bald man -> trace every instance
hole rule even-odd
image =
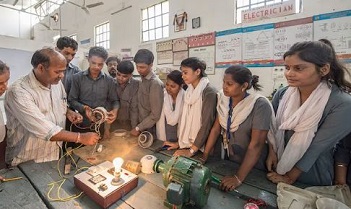
[[[38,50],[33,54],[31,62],[33,69],[30,73],[14,82],[9,88],[5,97],[5,110],[7,117],[7,143],[5,160],[7,164],[14,166],[26,161],[33,160],[36,162],[44,162],[58,160],[62,141],[69,142],[81,143],[85,145],[92,145],[96,143],[99,138],[97,134],[92,132],[84,133],[75,133],[64,130],[66,117],[73,123],[80,123],[83,117],[79,114],[67,109],[67,98],[65,90],[61,80],[63,78],[66,67],[66,60],[63,55],[51,48]]]

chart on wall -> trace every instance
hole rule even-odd
[[[241,64],[242,62],[242,28],[236,28],[238,29],[233,29],[224,31],[216,32],[216,68],[226,68],[230,66],[230,65]]]
[[[243,56],[243,64],[248,67],[268,67],[274,65],[273,58],[273,51],[274,43],[273,45],[274,37],[274,24],[266,24],[264,25],[254,26],[243,28],[242,44],[243,50],[242,48]]]
[[[317,15],[313,17],[314,40],[318,40],[324,38],[325,38],[331,41],[339,58],[345,62],[351,63],[351,10],[343,11],[332,13]]]
[[[206,68],[206,74],[211,75],[215,74],[215,67],[214,63],[215,57],[215,46],[213,45],[211,46],[207,46],[194,48],[190,48],[189,51],[189,57],[197,57],[202,60],[205,61],[207,67]]]
[[[173,47],[172,40],[168,40],[170,41],[157,42],[156,44],[157,58],[157,64],[172,64],[173,62],[173,54],[172,49]]]
[[[294,43],[304,41],[313,41],[313,29],[312,16],[307,18],[299,19],[290,21],[275,23],[274,36],[274,61],[276,65],[281,65],[283,62],[283,55]]]
[[[188,58],[188,38],[186,37],[184,38],[174,39],[173,42],[173,65],[180,65],[182,60]]]

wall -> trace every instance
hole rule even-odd
[[[344,10],[351,9],[350,0],[304,0],[301,13],[278,18],[259,21],[249,24],[234,25],[235,8],[234,0],[223,0],[219,1],[207,0],[194,0],[190,1],[184,0],[170,0],[170,36],[168,39],[182,37],[215,31],[219,31],[239,27],[297,19],[314,15]],[[110,21],[111,33],[111,53],[117,53],[123,48],[131,48],[133,54],[141,47],[151,44],[153,50],[155,53],[155,42],[140,43],[140,19],[141,9],[160,2],[160,0],[147,0],[141,1],[123,0],[116,0],[112,1],[104,1],[104,5],[90,9],[90,15],[86,14],[82,9],[70,4],[63,5],[61,10],[62,24],[62,35],[66,35],[77,34],[78,40],[91,39],[91,43],[80,47],[80,53],[86,52],[94,41],[93,34],[94,26],[108,20]],[[274,89],[273,74],[274,68],[252,68],[253,73],[260,75],[260,82],[264,88],[263,94],[269,96]],[[173,15],[182,11],[186,11],[188,15],[187,31],[173,33]],[[42,40],[45,42],[52,42],[52,36],[59,34],[57,31],[40,31],[40,25],[36,25],[34,35],[36,40]],[[216,69],[216,74],[208,76],[211,81],[217,88],[221,88],[223,69]],[[201,27],[197,29],[191,29],[191,19],[196,17],[201,17]],[[132,4],[132,7],[113,15],[110,14]],[[154,66],[158,68],[163,66]],[[85,61],[84,67],[87,65]]]
[[[20,38],[30,39],[31,37],[32,15],[5,8],[0,7],[0,28],[2,28],[0,31],[0,35],[9,36]]]
[[[11,84],[13,81],[22,76],[27,74],[32,68],[30,62],[31,57],[35,50],[39,49],[45,46],[53,46],[49,43],[45,43],[26,39],[22,39],[6,36],[0,36],[0,60],[6,63],[10,67],[11,75],[9,83]]]

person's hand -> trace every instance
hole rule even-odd
[[[86,117],[90,120],[88,121],[94,121],[95,119],[92,114],[92,110],[89,106],[85,105],[84,104],[84,109]]]
[[[181,150],[177,150],[173,155],[174,156],[180,156],[189,157],[189,158],[193,156],[190,152],[190,150],[188,149],[179,149]]]
[[[278,160],[277,155],[274,151],[270,151],[267,157],[266,162],[267,169],[269,172],[274,171],[275,171],[277,166]]]
[[[77,124],[82,122],[83,120],[83,116],[80,114],[76,112],[71,110],[67,110],[67,112],[66,116],[70,122],[74,123],[72,124]]]
[[[113,123],[116,119],[117,115],[116,111],[113,110],[107,113],[106,122],[109,124]]]
[[[220,185],[219,186],[220,189],[227,192],[229,191],[233,191],[234,189],[238,187],[242,184],[241,180],[237,179],[239,178],[235,176],[225,176],[221,181]]]
[[[1,175],[0,177],[0,182],[4,179]]]
[[[86,133],[81,133],[80,137],[80,141],[79,142],[85,145],[96,145],[94,144],[98,143],[99,139],[99,135],[97,133],[93,132],[88,132]]]
[[[202,164],[205,164],[207,161],[209,154],[207,153],[203,153],[203,154],[199,159]]]
[[[134,136],[138,136],[142,133],[139,131],[138,132],[135,128],[130,131],[130,135]]]
[[[163,145],[164,146],[170,146],[166,149],[168,150],[172,150],[180,148],[179,147],[179,146],[178,142],[175,142],[165,141]]]
[[[287,184],[291,184],[290,185],[294,183],[290,178],[289,176],[285,174],[286,175],[281,175],[275,172],[270,172],[267,174],[267,178],[271,181],[276,184],[282,182]]]

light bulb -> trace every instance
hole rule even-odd
[[[120,179],[121,173],[121,168],[124,161],[122,158],[118,157],[113,160],[114,170],[115,168],[114,173],[114,178],[113,178],[111,183],[113,184],[111,185],[118,185],[122,183],[123,182],[121,178]]]
[[[121,170],[122,165],[124,161],[122,158],[118,157],[114,159],[113,162],[115,168],[115,172],[120,172]]]

